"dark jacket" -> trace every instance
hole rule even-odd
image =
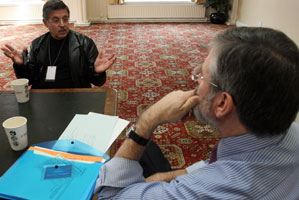
[[[106,80],[106,72],[99,73],[95,73],[94,68],[94,62],[98,55],[98,51],[96,46],[92,39],[84,35],[70,30],[68,35],[69,39],[69,65],[73,82],[76,88],[90,88],[92,83],[97,86],[103,85]],[[30,55],[28,56],[26,52],[23,52],[23,56],[24,64],[20,65],[15,64],[13,65],[15,72],[17,78],[29,78],[29,84],[32,84],[35,89],[34,84],[39,80],[42,71],[45,66],[45,61],[47,57],[47,44],[46,42],[49,34],[49,32],[33,40],[30,47]]]

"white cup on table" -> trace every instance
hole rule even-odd
[[[24,103],[29,101],[29,88],[28,86],[29,80],[24,78],[20,78],[22,79],[18,79],[11,81],[11,84],[16,96],[17,102],[20,103]]]
[[[8,119],[4,121],[2,125],[4,128],[9,141],[10,145],[13,150],[18,151],[25,149],[28,145],[27,126],[27,119],[24,117],[20,116],[17,116],[9,118]]]

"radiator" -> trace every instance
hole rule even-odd
[[[189,19],[206,19],[205,14],[205,8],[203,5],[187,4],[130,4],[123,5],[108,5],[108,19]]]

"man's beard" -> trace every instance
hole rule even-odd
[[[212,118],[210,114],[210,110],[211,108],[212,102],[216,94],[214,92],[210,91],[194,108],[193,106],[193,112],[196,118],[201,121],[205,123],[211,124],[214,126],[216,126],[216,123]]]

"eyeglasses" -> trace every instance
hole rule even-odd
[[[69,22],[69,17],[65,17],[63,18],[54,18],[50,20],[47,21],[51,23],[52,23],[56,25],[58,25],[62,20],[63,24],[68,24]]]
[[[217,86],[216,84],[206,80],[204,77],[204,75],[203,77],[201,73],[200,73],[196,75],[191,75],[191,79],[196,82],[199,80],[204,81],[205,80],[211,84],[213,86],[218,88],[218,84]]]
[[[218,85],[207,80],[206,80],[204,76],[203,77],[201,71],[202,69],[200,65],[199,67],[195,68],[193,72],[194,74],[191,75],[191,79],[196,82],[198,82],[198,80],[203,81],[204,81],[204,80],[208,82],[213,86],[217,88],[219,89],[217,90],[221,90],[219,86]],[[231,94],[230,94],[235,105],[237,105],[236,102],[236,101],[233,95]],[[195,96],[197,93],[198,87],[199,89],[199,85],[198,85],[195,90],[194,93]]]

